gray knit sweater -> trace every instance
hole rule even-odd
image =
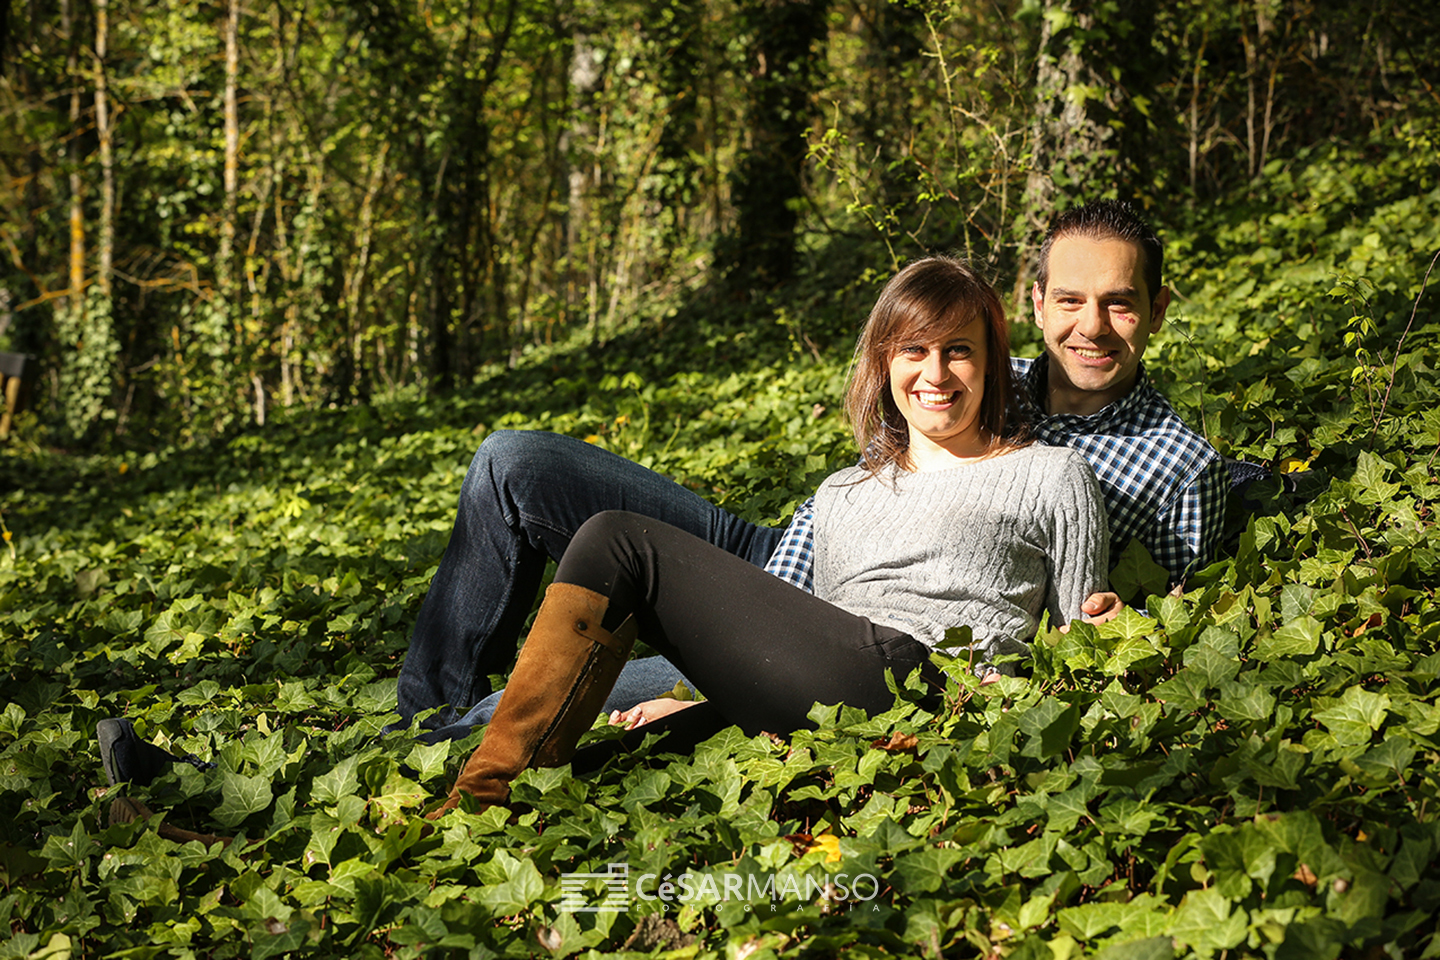
[[[943,640],[946,628],[968,624],[975,635],[974,661],[985,662],[1002,653],[1023,653],[1045,609],[1056,626],[1080,615],[1080,605],[1091,593],[1107,588],[1108,532],[1099,485],[1083,456],[1068,448],[1034,444],[1004,455],[933,472],[911,473],[891,468],[869,479],[859,466],[842,470],[825,479],[815,497],[815,595],[877,624],[895,627],[932,646]]]

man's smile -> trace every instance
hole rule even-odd
[[[1072,346],[1066,348],[1082,360],[1089,361],[1103,361],[1112,357],[1117,352],[1112,350],[1104,350],[1093,347]]]

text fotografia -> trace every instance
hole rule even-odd
[[[878,880],[872,874],[827,874],[822,877],[728,872],[665,874],[644,873],[636,877],[631,890],[628,864],[610,864],[607,873],[562,873],[562,901],[559,908],[572,912],[618,912],[629,907],[631,894],[642,901],[684,904],[735,901],[770,905],[773,911],[777,903],[787,900],[800,901],[822,899],[831,903],[863,903],[873,901],[882,890]],[[582,885],[591,880],[603,881],[607,895],[600,904],[584,904]]]

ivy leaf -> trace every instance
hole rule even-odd
[[[1313,712],[1315,719],[1325,725],[1340,743],[1353,745],[1368,743],[1374,732],[1379,730],[1389,709],[1390,699],[1384,694],[1373,693],[1356,686],[1348,689],[1333,706]]]
[[[1132,640],[1141,639],[1153,633],[1157,626],[1157,621],[1142,614],[1135,608],[1127,605],[1123,608],[1118,616],[1095,627],[1100,636],[1107,639]]]
[[[1403,779],[1418,751],[1417,745],[1407,737],[1400,735],[1392,735],[1354,760],[1357,766],[1371,776],[1380,780]]]
[[[1229,656],[1206,644],[1198,644],[1189,648],[1185,653],[1186,670],[1194,673],[1199,681],[1207,688],[1216,688],[1234,679],[1239,672],[1241,664],[1235,657]]]
[[[1094,940],[1120,927],[1125,911],[1125,905],[1113,903],[1091,903],[1063,909],[1056,914],[1060,930],[1083,941]]]
[[[1086,789],[1077,787],[1049,797],[1046,803],[1046,809],[1049,819],[1048,828],[1063,833],[1069,833],[1082,817],[1088,817],[1087,799],[1088,793]]]
[[[503,864],[507,877],[505,881],[482,889],[479,893],[479,899],[493,910],[496,915],[507,916],[518,914],[525,910],[543,894],[545,883],[531,860],[517,860],[505,855]]]
[[[1262,687],[1231,681],[1222,683],[1220,699],[1216,703],[1216,710],[1228,720],[1235,722],[1262,722],[1272,717],[1276,704],[1276,698]]]
[[[325,804],[336,804],[342,797],[354,794],[359,787],[358,778],[356,772],[359,760],[358,754],[351,754],[314,779],[312,786],[312,796],[319,802]]]
[[[1044,698],[1018,717],[1019,729],[1030,737],[1021,752],[1022,756],[1037,757],[1043,760],[1057,755],[1068,749],[1080,722],[1080,710],[1078,704],[1067,704],[1055,698]]]
[[[1208,889],[1192,890],[1186,895],[1171,923],[1170,934],[1179,941],[1202,950],[1222,950],[1234,948],[1244,939],[1247,928],[1247,915],[1243,910],[1233,911],[1231,903],[1214,887]]]
[[[1285,741],[1280,744],[1274,756],[1262,760],[1246,761],[1246,769],[1256,782],[1264,786],[1290,790],[1299,789],[1300,785],[1299,775],[1304,769],[1307,763],[1308,752]]]
[[[396,771],[389,776],[380,790],[370,798],[371,804],[378,813],[382,823],[402,820],[405,808],[420,806],[431,798],[430,793]]]
[[[1111,587],[1126,604],[1133,604],[1152,595],[1165,595],[1170,577],[1168,572],[1153,560],[1147,548],[1137,539],[1132,539],[1123,550],[1119,559],[1112,567],[1110,578]]]
[[[272,800],[271,778],[263,775],[250,777],[227,771],[222,776],[222,802],[214,813],[215,820],[227,827],[236,827],[248,816],[266,809]]]
[[[1103,666],[1103,671],[1106,675],[1119,676],[1132,670],[1136,664],[1144,663],[1157,657],[1159,653],[1147,638],[1121,640]]]
[[[52,835],[47,838],[41,850],[41,856],[53,863],[57,869],[70,870],[79,866],[87,860],[91,854],[98,852],[99,848],[90,837],[78,819],[68,835]]]
[[[444,774],[449,753],[450,741],[442,741],[434,744],[417,744],[407,756],[405,763],[416,771],[419,780],[424,783]]]
[[[1284,658],[1313,656],[1319,649],[1324,627],[1315,617],[1306,614],[1289,621],[1269,636],[1261,639],[1256,643],[1254,654],[1257,659],[1268,662]]]
[[[1281,588],[1281,616],[1286,622],[1294,620],[1312,612],[1315,600],[1316,592],[1314,588],[1302,584],[1288,583]]]
[[[900,880],[900,888],[911,894],[930,893],[938,890],[947,877],[952,867],[967,856],[963,850],[948,848],[928,847],[899,857],[895,861],[895,874]]]
[[[1171,937],[1158,936],[1116,943],[1107,946],[1094,954],[1094,960],[1171,960],[1174,954]]]
[[[1401,488],[1399,483],[1388,482],[1384,479],[1393,469],[1391,465],[1369,451],[1361,451],[1358,457],[1353,482],[1357,501],[1363,503],[1377,505],[1392,500]]]
[[[1183,711],[1192,711],[1200,709],[1210,702],[1206,693],[1207,685],[1200,672],[1187,667],[1181,670],[1174,676],[1156,685],[1153,690],[1154,697],[1158,700],[1174,706]]]

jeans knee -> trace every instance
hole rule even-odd
[[[499,491],[508,491],[510,495],[542,485],[563,474],[567,459],[560,448],[567,439],[547,432],[501,430],[487,435],[477,450],[467,474],[466,485],[484,483]]]
[[[499,430],[491,433],[483,440],[476,452],[472,466],[484,465],[488,469],[492,469],[496,466],[523,462],[527,457],[526,452],[528,431]]]

